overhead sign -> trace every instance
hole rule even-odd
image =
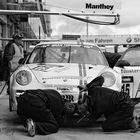
[[[120,9],[121,8],[121,4],[119,0],[86,0],[84,4],[84,9],[82,9],[86,12],[97,13],[114,13],[116,9]]]
[[[94,35],[84,36],[85,35],[81,36],[81,41],[92,43],[96,44],[105,45],[121,44],[129,44],[127,45],[132,44],[140,44],[140,35]]]
[[[62,36],[62,40],[76,40],[80,38],[80,35],[69,35],[65,34],[63,35]]]

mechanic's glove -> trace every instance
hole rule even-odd
[[[69,102],[65,102],[64,105],[64,112],[67,114],[73,114],[75,111],[75,105],[74,104]]]
[[[83,102],[79,102],[78,104],[77,102],[77,110],[80,114],[85,115],[83,114],[87,114],[87,105],[84,101],[84,104]]]
[[[88,90],[86,85],[82,86],[80,85],[76,86],[79,88],[80,92],[87,91]]]

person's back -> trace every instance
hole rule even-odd
[[[63,102],[62,98],[60,94],[54,90],[49,89],[45,90],[41,90],[40,89],[36,90],[29,90],[25,92],[30,93],[39,97],[51,111],[53,114],[58,123],[60,123],[62,115],[64,105]]]
[[[132,101],[130,99],[129,95],[128,95],[125,93],[120,92],[112,90],[112,89],[102,87],[96,86],[98,87],[93,87],[88,90],[88,95],[92,98],[90,99],[94,101],[93,110],[95,112],[94,116],[96,117],[94,118],[97,118],[104,114],[106,116],[107,116],[120,109],[123,103],[124,104],[131,104],[133,105]]]
[[[11,47],[11,45],[12,45],[14,41],[12,40],[13,41],[9,41],[7,45],[6,45],[4,49],[3,60],[5,63],[3,63],[8,65],[8,61],[9,61],[13,58],[9,58],[9,54],[14,48]]]
[[[54,133],[58,131],[60,125],[63,120],[63,110],[64,106],[62,97],[61,96],[57,91],[52,89],[43,90],[37,89],[39,90],[27,90],[22,96],[21,94],[18,100],[17,113],[22,119],[23,117],[23,123],[26,124],[26,119],[27,121],[27,129],[28,133],[30,136],[34,136],[37,133],[45,135],[52,133]]]

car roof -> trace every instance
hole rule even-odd
[[[41,42],[35,46],[43,45],[52,44],[56,45],[54,44],[60,44],[73,45],[84,45],[95,46],[99,48],[100,47],[96,45],[96,44],[84,42],[78,41],[71,41],[67,40],[64,40],[60,41],[51,41],[45,42]]]

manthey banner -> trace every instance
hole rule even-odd
[[[108,13],[114,13],[117,9],[121,9],[121,4],[120,0],[84,0],[82,6],[83,7],[82,10],[83,11],[87,13],[105,13],[103,14]]]
[[[136,44],[140,44],[140,34],[135,34],[137,35],[91,35],[85,36],[87,35],[82,35],[80,38],[81,41],[92,43],[102,45],[116,45],[121,44],[119,45],[127,44],[127,45],[131,44],[129,45],[134,44],[132,45]]]

